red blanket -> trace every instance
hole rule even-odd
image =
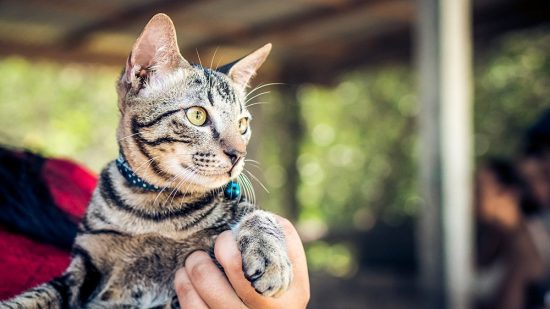
[[[53,246],[40,243],[23,235],[14,233],[0,226],[0,299],[7,299],[41,283],[46,282],[63,273],[70,261],[70,254]],[[62,210],[78,218],[82,217],[98,179],[94,174],[82,167],[67,160],[48,159],[42,170],[43,177],[47,182],[50,192],[56,203]]]

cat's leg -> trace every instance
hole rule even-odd
[[[241,252],[243,263],[243,270],[247,279],[250,281],[258,293],[267,296],[273,296],[277,297],[287,290],[292,279],[292,266],[289,259],[284,236],[283,230],[273,214],[260,210],[254,210],[244,215],[232,229],[235,235],[238,246]]]
[[[27,291],[7,301],[0,302],[0,308],[4,309],[5,308],[16,309],[23,308],[27,309],[35,308],[52,309],[65,308],[67,290],[64,277],[59,277],[47,283],[45,283]]]

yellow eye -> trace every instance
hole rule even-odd
[[[245,134],[248,130],[248,126],[249,119],[247,118],[243,118],[239,120],[239,131],[241,134]]]
[[[188,119],[193,125],[197,126],[201,126],[206,122],[207,118],[207,114],[205,109],[201,107],[195,107],[197,106],[189,108],[186,112],[186,115]]]

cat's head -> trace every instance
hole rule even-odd
[[[192,65],[180,55],[174,26],[169,17],[163,14],[157,14],[149,22],[135,43],[117,86],[121,116],[117,136],[121,150],[131,167],[137,175],[154,185],[161,187],[178,188],[183,191],[202,192],[221,187],[241,173],[251,133],[249,125],[251,116],[245,105],[246,88],[250,80],[267,57],[271,49],[271,44],[266,45],[245,57],[217,70],[205,68],[200,65]]]

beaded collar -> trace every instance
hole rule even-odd
[[[137,175],[131,168],[121,152],[116,160],[116,165],[119,171],[129,184],[147,191],[158,192],[162,190],[157,186],[149,183]],[[224,195],[227,199],[234,200],[240,197],[241,193],[241,189],[239,184],[235,181],[230,181],[226,186],[224,190]]]
[[[138,187],[144,190],[157,192],[161,190],[159,187],[151,184],[141,178],[133,171],[124,157],[122,153],[120,153],[116,161],[116,165],[119,171],[126,180],[130,184],[135,187]]]

